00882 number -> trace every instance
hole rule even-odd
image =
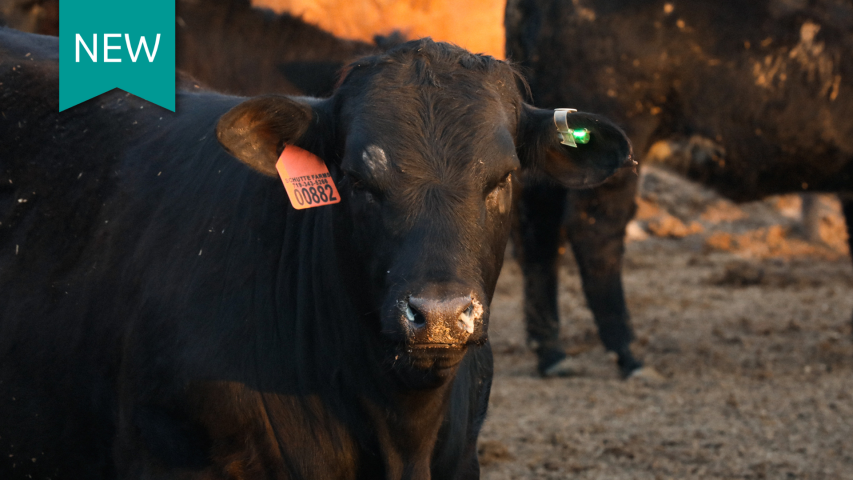
[[[323,186],[306,188],[304,187],[300,189],[295,188],[293,191],[296,198],[297,203],[301,206],[305,204],[311,205],[329,202],[334,202],[338,200],[334,195],[332,187],[328,184]]]

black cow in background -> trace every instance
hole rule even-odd
[[[0,26],[6,26],[27,32],[53,36],[59,36],[59,15],[58,0],[0,0]]]
[[[582,109],[604,112],[623,126],[639,152],[651,151],[642,161],[659,161],[737,201],[755,200],[769,195],[796,192],[853,192],[853,2],[846,0],[758,0],[754,1],[652,0],[557,1],[551,0],[509,0],[506,15],[508,57],[524,65],[536,102],[546,105],[576,105]],[[527,188],[521,200],[524,246],[522,260],[527,277],[526,312],[531,338],[547,333],[550,342],[557,341],[554,263],[559,242],[554,224],[564,215],[570,228],[568,234],[583,275],[584,288],[606,346],[612,350],[626,347],[630,332],[617,274],[625,225],[634,212],[635,179],[622,173],[595,190],[576,191],[550,186]],[[842,193],[841,198],[853,252],[853,198]],[[590,265],[611,265],[609,279],[598,278],[602,269],[594,270],[591,283],[587,271]],[[568,196],[565,211],[554,206]],[[603,320],[596,309],[613,312]]]
[[[630,162],[630,145],[621,130],[598,116],[569,114],[569,127],[590,129],[592,141],[575,149],[558,144],[553,111],[536,109],[523,102],[516,73],[508,64],[425,38],[352,64],[336,93],[326,100],[280,96],[241,98],[206,92],[179,92],[175,114],[116,90],[59,113],[57,39],[0,29],[0,416],[0,479],[55,479],[468,479],[480,476],[475,443],[486,411],[492,375],[492,358],[487,336],[489,308],[511,227],[512,175],[520,169],[539,169],[569,186],[596,185]],[[290,205],[274,164],[283,150],[298,147],[318,156],[338,188],[339,203],[300,211]]]
[[[359,57],[378,52],[378,46],[358,41],[341,39],[288,13],[277,14],[269,10],[252,7],[249,0],[178,0],[176,4],[177,67],[218,91],[246,95],[273,93],[330,96],[343,66]],[[376,38],[381,43],[393,42],[393,39]]]
[[[205,86],[221,92],[248,95],[271,93],[329,96],[344,65],[357,58],[394,46],[402,41],[398,34],[383,37],[377,36],[374,44],[342,39],[287,13],[278,14],[266,9],[252,7],[250,0],[176,0],[176,66],[185,73],[201,81]],[[58,36],[59,0],[0,0],[0,15],[9,26],[24,31],[46,35]]]
[[[559,340],[558,281],[558,261],[563,240],[570,242],[580,273],[584,292],[604,346],[617,354],[617,362],[622,376],[657,376],[653,369],[644,369],[642,364],[632,353],[630,345],[634,338],[621,278],[625,230],[636,209],[635,197],[638,180],[636,171],[625,170],[615,175],[604,184],[592,189],[570,189],[532,175],[527,175],[517,202],[518,224],[514,231],[514,248],[524,275],[524,314],[529,344],[538,356],[538,372],[544,376],[564,376],[579,373],[566,354]],[[583,109],[590,105],[608,109],[614,118],[624,121],[624,113],[612,105],[597,105],[596,88],[600,87],[599,74],[580,58],[573,58],[562,52],[547,58],[538,54],[541,42],[569,40],[559,28],[563,20],[550,17],[551,10],[538,10],[538,4],[524,0],[509,0],[506,13],[507,57],[521,64],[534,98],[548,105],[568,105]],[[573,90],[573,82],[580,84],[585,73],[596,79],[588,86],[595,98],[584,98],[582,92]],[[567,74],[577,71],[575,78]]]

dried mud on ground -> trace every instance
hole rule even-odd
[[[644,361],[663,375],[663,381],[619,380],[615,360],[600,347],[591,315],[585,306],[576,267],[568,252],[561,268],[560,302],[563,344],[586,373],[578,377],[545,380],[535,377],[535,357],[525,346],[522,318],[521,273],[509,253],[492,306],[490,335],[495,355],[495,374],[488,416],[478,444],[484,480],[551,478],[615,479],[752,478],[853,479],[853,339],[850,320],[853,313],[853,264],[848,256],[839,208],[828,196],[819,200],[822,209],[818,241],[808,241],[799,228],[798,197],[781,197],[738,207],[690,184],[653,170],[644,174],[640,212],[630,231],[623,277],[637,338],[633,348]]]

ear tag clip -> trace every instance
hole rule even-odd
[[[340,202],[340,196],[327,167],[322,159],[310,152],[292,145],[286,145],[276,164],[276,168],[279,173],[291,203],[294,208],[298,210],[333,204]]]
[[[564,108],[557,108],[554,113],[554,120],[561,143],[568,146],[577,148],[577,144],[587,144],[590,140],[590,133],[588,129],[572,129],[568,126],[567,119],[567,115],[577,111],[576,109]]]

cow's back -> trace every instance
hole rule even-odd
[[[247,95],[257,95],[274,92],[283,94],[325,96],[332,94],[339,72],[345,64],[360,56],[376,52],[376,46],[353,40],[341,39],[288,13],[276,14],[268,10],[252,7],[247,0],[208,2],[178,1],[177,40],[177,63],[179,67],[218,91]]]

